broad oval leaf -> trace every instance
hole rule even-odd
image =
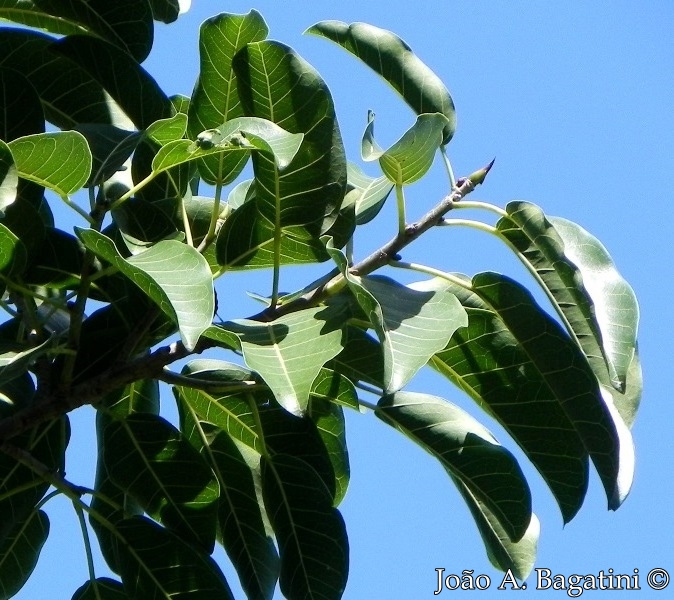
[[[209,555],[144,517],[132,517],[117,524],[117,530],[124,541],[120,546],[121,562],[121,574],[127,594],[134,598],[169,598],[173,600],[208,600],[212,599],[235,600],[224,576],[215,562]]]
[[[462,409],[436,396],[409,392],[400,392],[383,397],[377,404],[376,416],[396,428],[439,460],[444,467],[488,507],[512,541],[518,541],[525,535],[531,520],[531,495],[525,478],[515,458],[507,449],[503,448],[486,428]]]
[[[173,240],[165,240],[159,242],[144,252],[125,260],[118,252],[112,240],[94,230],[76,229],[76,233],[88,249],[117,268],[155,302],[168,317],[177,323],[183,343],[188,350],[193,350],[200,336],[211,324],[215,307],[214,293],[211,272],[206,259],[194,248]]]
[[[383,152],[373,141],[374,115],[370,112],[370,120],[363,139],[363,159],[367,161],[378,160],[381,168],[386,177],[396,185],[405,185],[415,182],[425,175],[432,165],[436,153],[442,142],[442,131],[447,121],[446,117],[440,113],[424,114],[419,115],[415,123],[396,143]]]
[[[71,195],[86,184],[92,169],[92,156],[86,138],[80,133],[73,131],[43,133],[26,136],[13,140],[8,144],[11,151],[20,177],[27,179],[52,190],[63,197]]]
[[[164,145],[168,142],[181,139],[184,135],[187,129],[187,115],[182,112],[178,112],[169,118],[159,120],[151,124],[145,131],[145,135],[153,141],[160,145]]]
[[[240,338],[245,363],[260,375],[271,389],[276,399],[285,409],[294,414],[301,415],[306,410],[313,383],[324,364],[341,352],[341,331],[332,320],[328,310],[321,307],[315,307],[286,315],[270,323],[242,320],[227,323],[225,327]]]
[[[132,496],[148,514],[207,551],[212,553],[216,530],[216,512],[219,493],[219,486],[211,470],[197,451],[181,436],[180,432],[162,418],[151,414],[131,414],[123,420],[114,420],[107,425],[103,433],[104,460],[110,478],[121,488]]]
[[[321,21],[308,29],[307,32],[325,37],[338,44],[356,56],[376,72],[394,88],[417,114],[441,112],[448,120],[444,126],[442,140],[445,145],[453,138],[456,127],[456,116],[453,101],[445,86],[436,74],[415,55],[407,44],[396,35],[389,31],[364,23],[347,24],[339,21]]]
[[[236,76],[232,68],[232,62],[236,53],[248,43],[265,40],[268,29],[261,15],[252,9],[247,15],[221,14],[208,19],[201,25],[199,40],[200,68],[199,75],[192,97],[189,110],[189,132],[192,137],[196,137],[200,132],[217,127],[233,118],[245,116],[240,101]],[[199,172],[205,182],[212,184],[220,183],[225,184],[231,181],[238,175],[245,164],[248,157],[244,155],[231,154],[205,157],[199,161]]]
[[[128,596],[125,591],[124,587],[122,583],[111,579],[103,577],[88,581],[78,589],[72,597],[72,600],[128,600]]]
[[[344,196],[346,184],[346,160],[329,89],[318,73],[290,48],[277,42],[264,41],[247,44],[234,58],[233,67],[240,85],[239,90],[245,114],[269,120],[291,133],[304,133],[303,143],[291,164],[281,171],[266,153],[253,154],[253,168],[255,173],[257,206],[261,217],[270,223],[283,227],[297,226],[307,231],[307,237],[317,238],[332,224]]]
[[[340,513],[332,505],[333,499],[314,470],[302,460],[293,456],[280,454],[270,458],[262,457],[262,488],[265,505],[278,541],[281,566],[279,583],[282,593],[288,598],[319,598],[327,600],[337,600],[342,597],[346,585],[349,557],[348,541],[344,522]]]
[[[2,598],[11,598],[22,588],[35,568],[42,548],[47,539],[49,532],[49,519],[45,511],[40,510],[31,512],[27,519],[14,525],[0,540],[0,593]]]

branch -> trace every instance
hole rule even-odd
[[[75,409],[88,404],[94,404],[108,393],[134,382],[143,379],[160,377],[165,366],[195,353],[199,353],[215,344],[211,341],[202,337],[194,351],[188,351],[180,341],[161,348],[150,354],[126,363],[112,365],[111,368],[94,377],[71,387],[67,394],[57,391],[44,396],[41,402],[29,406],[5,418],[0,421],[0,442],[7,440],[41,423],[61,416]]]
[[[487,166],[464,178],[458,180],[452,192],[448,195],[418,221],[408,225],[386,244],[361,261],[351,267],[348,273],[361,276],[369,274],[392,261],[398,260],[399,253],[408,245],[418,238],[429,229],[439,224],[447,212],[453,208],[454,204],[472,192],[476,186],[482,183],[493,164],[493,160]],[[298,311],[308,307],[317,305],[329,295],[328,290],[334,289],[343,278],[340,273],[330,280],[291,302],[277,306],[272,305],[249,319],[267,322],[272,321],[286,314]]]

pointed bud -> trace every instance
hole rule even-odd
[[[475,186],[479,185],[483,183],[488,173],[492,167],[495,161],[495,157],[488,165],[476,171],[467,177]]]

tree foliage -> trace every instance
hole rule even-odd
[[[432,367],[501,424],[549,486],[566,523],[581,509],[592,463],[604,487],[610,509],[617,509],[629,493],[635,460],[630,432],[642,390],[636,340],[639,306],[602,244],[580,226],[523,201],[501,207],[465,199],[486,178],[491,164],[455,181],[447,151],[456,127],[454,101],[441,81],[396,34],[363,23],[320,22],[307,31],[351,52],[391,85],[417,115],[414,125],[388,149],[377,144],[372,113],[362,139],[362,160],[377,163],[382,175],[372,178],[346,158],[330,90],[315,69],[287,45],[271,40],[261,14],[219,14],[202,24],[199,41],[200,73],[191,98],[167,95],[141,65],[152,49],[154,20],[174,21],[180,9],[176,0],[71,1],[9,0],[0,3],[0,16],[21,26],[0,28],[0,305],[5,315],[0,328],[0,598],[13,597],[30,576],[49,533],[48,501],[59,493],[69,498],[83,525],[92,529],[114,579],[91,576],[72,598],[231,598],[230,586],[211,556],[217,543],[225,548],[248,599],[270,599],[278,582],[286,598],[340,598],[347,583],[349,553],[346,527],[338,508],[350,481],[343,411],[371,412],[438,460],[467,502],[494,566],[525,578],[534,564],[539,528],[527,482],[515,456],[470,414],[443,398],[406,389],[421,368]],[[428,230],[463,226],[496,236],[524,264],[554,311],[549,315],[526,286],[497,272],[457,275],[450,264],[416,265],[403,260],[404,249]],[[97,466],[94,490],[65,478],[70,412],[86,404],[96,407]],[[269,289],[259,313],[223,322],[217,305],[231,305],[239,292],[229,274],[248,268],[268,272]],[[417,221],[407,220],[406,186],[424,176],[438,155],[447,167],[447,196]],[[390,197],[397,204],[398,226],[390,241],[368,257],[355,257],[354,240]],[[321,263],[325,274],[294,293],[282,293],[281,280],[288,265]],[[170,422],[160,410],[160,386],[172,390],[180,419]],[[485,215],[484,221],[455,218],[466,206]],[[417,283],[401,283],[400,269],[417,273]]]

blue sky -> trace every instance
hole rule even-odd
[[[606,572],[632,574],[638,568],[644,594],[648,571],[659,566],[674,574],[674,520],[668,503],[674,492],[669,426],[674,420],[670,387],[673,328],[668,303],[674,292],[672,258],[674,203],[670,180],[674,172],[674,45],[671,41],[674,7],[670,0],[539,3],[519,1],[384,2],[262,1],[198,2],[177,24],[157,27],[155,51],[145,65],[167,93],[190,95],[198,69],[197,39],[199,23],[219,10],[242,14],[254,7],[265,16],[273,37],[290,45],[317,68],[332,89],[349,158],[357,161],[368,108],[377,112],[377,134],[383,146],[396,140],[415,120],[404,104],[364,66],[327,41],[301,33],[321,19],[368,22],[397,32],[446,83],[457,106],[458,130],[448,149],[456,174],[465,175],[496,157],[495,167],[474,196],[501,206],[514,199],[534,201],[549,214],[573,219],[601,239],[638,295],[641,307],[640,348],[646,383],[642,406],[633,430],[638,458],[633,492],[619,511],[610,514],[598,478],[593,475],[585,506],[565,528],[553,499],[534,470],[522,459],[542,526],[537,566],[564,575]],[[341,507],[348,527],[351,549],[351,570],[345,598],[437,598],[437,567],[456,574],[465,569],[491,576],[493,590],[501,578],[489,563],[473,522],[451,482],[432,458],[369,414],[349,415],[347,425],[352,474],[349,492]],[[18,599],[67,598],[88,577],[75,514],[56,500],[59,511],[33,580],[18,594]],[[463,234],[443,230],[429,234],[405,254],[405,259],[471,275],[484,269],[497,270],[527,282],[526,274],[499,244],[478,233]],[[419,217],[446,193],[446,180],[438,163],[427,180],[409,188],[408,218]],[[461,405],[485,421],[502,442],[521,457],[501,429],[472,408],[470,399],[430,373],[411,383],[409,389],[437,394]],[[67,475],[79,484],[93,481],[91,438],[75,435]],[[394,211],[387,211],[383,220],[355,245],[360,257],[394,234]],[[256,309],[252,304],[234,305],[224,318],[240,317]],[[269,284],[241,278],[242,287],[265,294]],[[90,420],[93,410],[86,408],[73,416],[73,427]],[[538,594],[533,576],[526,594]],[[301,270],[291,276],[306,282]]]

